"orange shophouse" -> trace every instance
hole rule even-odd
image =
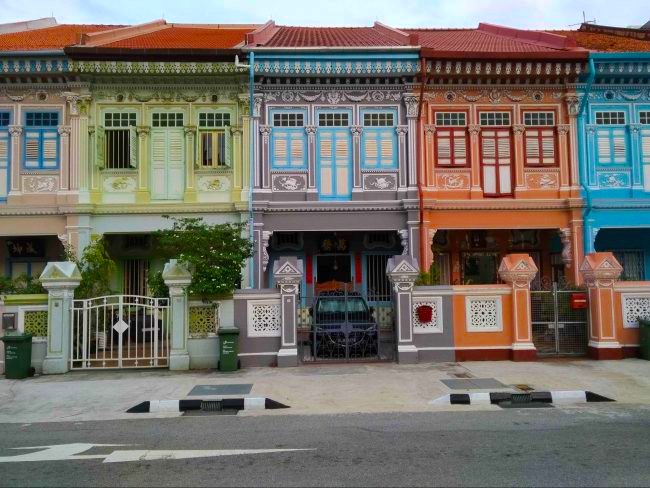
[[[502,257],[510,253],[528,253],[540,271],[532,284],[533,288],[552,282],[579,282],[578,267],[582,258],[582,206],[577,168],[575,119],[579,103],[572,86],[587,68],[587,51],[575,46],[575,41],[562,35],[513,29],[481,23],[476,29],[406,30],[419,36],[424,74],[420,92],[419,133],[419,172],[421,207],[421,268],[426,271],[435,262],[440,284],[489,284],[498,282],[498,267]]]

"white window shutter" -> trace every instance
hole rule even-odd
[[[42,159],[43,157],[42,165],[46,168],[52,168],[57,166],[58,162],[58,133],[55,131],[44,131],[42,134]]]
[[[27,130],[25,133],[25,152],[24,156],[25,166],[28,168],[38,167],[39,165],[40,139],[41,140],[39,131],[33,131]]]
[[[225,163],[228,167],[232,166],[232,135],[230,126],[226,126],[224,136],[224,149],[225,153],[224,158]]]
[[[496,142],[495,135],[494,131],[482,131],[482,152],[483,162],[494,163],[496,159]]]
[[[131,168],[137,168],[137,153],[138,139],[135,127],[131,126],[129,128],[129,164]]]
[[[537,130],[526,129],[525,144],[526,160],[527,164],[540,164],[540,152],[538,136],[539,134]]]
[[[184,134],[183,130],[169,130],[168,133],[168,148],[167,148],[169,155],[168,159],[170,163],[184,163]]]
[[[645,164],[650,164],[650,130],[642,130],[641,133],[641,142],[642,162]]]
[[[455,165],[463,165],[467,164],[467,149],[466,132],[463,130],[455,130],[454,133],[454,141],[453,146]]]
[[[625,130],[613,130],[613,163],[626,163],[626,149]]]
[[[498,135],[498,140],[497,144],[498,152],[498,158],[500,162],[505,162],[510,160],[511,152],[510,139],[508,131],[499,131],[497,135]]]
[[[437,136],[437,161],[439,165],[451,165],[451,131],[438,131],[441,132]]]
[[[97,126],[95,133],[96,140],[95,155],[95,165],[100,169],[104,169],[106,164],[106,137],[105,130],[102,126]]]
[[[598,162],[602,164],[607,164],[612,162],[611,157],[611,147],[610,143],[609,132],[604,130],[598,132],[597,137],[597,148]]]
[[[541,150],[542,154],[542,162],[545,164],[554,164],[556,156],[555,153],[555,136],[553,130],[543,130],[541,136],[542,134],[542,146]]]

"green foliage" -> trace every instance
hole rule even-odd
[[[111,294],[111,279],[116,270],[116,265],[112,258],[110,257],[105,240],[101,237],[93,237],[90,243],[84,250],[81,259],[78,259],[73,247],[67,243],[64,248],[64,255],[65,259],[76,263],[79,268],[82,278],[80,285],[75,291],[75,298],[81,299],[86,298],[92,298]]]
[[[241,282],[241,271],[245,262],[252,254],[252,244],[242,236],[243,224],[223,224],[211,225],[206,223],[200,218],[172,218],[174,226],[170,229],[157,231],[155,235],[158,249],[166,259],[176,258],[192,271],[192,282],[189,290],[190,294],[205,297],[211,295],[224,295],[232,293]]]
[[[439,251],[435,245],[432,245],[432,249],[433,257],[432,263],[428,271],[421,271],[414,285],[423,286],[431,286],[440,284],[440,269],[437,263],[437,255]]]
[[[7,277],[0,277],[0,294],[4,294],[8,295],[13,294],[42,294],[47,292],[43,287],[38,279],[29,276],[25,274],[23,274],[14,279]]]
[[[149,296],[156,298],[164,298],[169,297],[169,290],[167,286],[164,282],[162,275],[162,271],[158,271],[156,272],[151,272],[148,277],[148,281],[147,282],[149,290]]]

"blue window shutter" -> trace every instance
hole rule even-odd
[[[294,168],[301,168],[305,166],[305,140],[303,131],[292,131],[290,135],[289,156],[290,166]]]
[[[58,167],[59,159],[59,149],[58,140],[59,136],[57,130],[43,130],[41,136],[41,156],[42,154],[41,165],[42,168],[51,169]]]
[[[9,158],[10,148],[10,141],[9,134],[6,132],[0,132],[0,200],[4,200],[7,196],[9,183],[9,170],[10,162]]]

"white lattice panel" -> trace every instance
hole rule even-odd
[[[638,323],[637,319],[640,318],[650,320],[650,294],[639,294],[635,295],[622,295],[622,303],[623,323],[625,328],[638,328]]]
[[[414,300],[412,310],[412,314],[413,332],[418,334],[433,333],[443,333],[443,322],[442,297],[434,297],[420,300]],[[420,306],[428,306],[432,308],[432,320],[429,322],[423,323],[419,321],[417,310]]]
[[[497,296],[466,296],[466,326],[468,331],[473,332],[483,332],[500,331],[503,329],[502,318],[502,304],[501,297]]]
[[[281,337],[281,305],[279,300],[262,300],[260,301],[248,301],[248,318],[247,331],[249,337]]]

